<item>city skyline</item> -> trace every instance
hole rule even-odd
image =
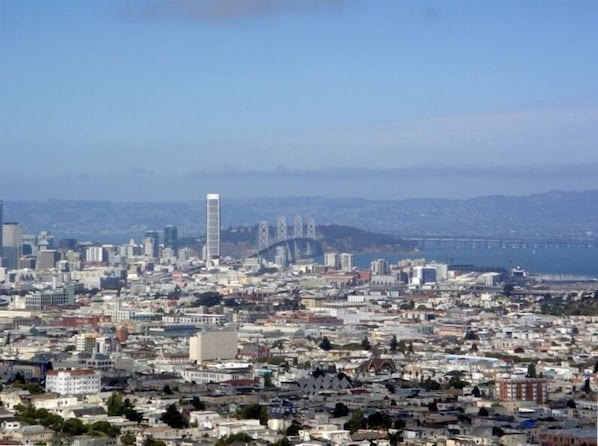
[[[0,2],[0,51],[9,62],[0,73],[0,81],[6,86],[0,106],[0,145],[3,149],[4,174],[0,178],[3,199],[187,200],[214,189],[229,197],[292,196],[366,197],[373,188],[381,198],[466,197],[493,194],[521,195],[556,190],[598,189],[598,138],[594,124],[598,119],[598,67],[592,43],[598,40],[598,4],[591,2],[438,2],[416,3],[381,1],[374,4],[347,0],[229,1],[219,3],[214,0],[92,1],[82,4],[65,0],[45,3],[6,1]]]

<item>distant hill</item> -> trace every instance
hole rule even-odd
[[[325,252],[348,252],[357,253],[394,252],[414,249],[415,245],[401,240],[396,236],[385,234],[375,233],[352,227],[339,225],[321,225],[316,227],[316,236],[323,246]],[[221,234],[222,251],[223,255],[240,256],[256,248],[258,235],[257,230],[257,225],[250,227],[231,227],[224,229]],[[181,245],[197,247],[202,243],[204,237],[198,238],[189,237],[181,240]],[[275,228],[271,227],[271,235],[275,233]]]
[[[579,192],[564,192],[558,191],[521,197],[505,196],[491,196],[460,200],[436,199],[391,200],[333,199],[318,197],[263,198],[253,199],[222,198],[222,217],[223,227],[255,226],[259,220],[267,220],[274,226],[279,215],[286,215],[289,222],[297,215],[301,215],[305,221],[312,216],[319,227],[331,226],[333,240],[335,225],[357,228],[374,233],[398,236],[439,234],[448,235],[516,236],[529,237],[583,237],[595,240],[598,236],[598,190]],[[160,230],[167,224],[178,225],[180,235],[197,237],[204,233],[204,202],[142,203],[74,201],[51,200],[47,201],[4,201],[4,221],[20,221],[27,234],[49,229],[57,238],[75,237],[81,240],[123,242],[133,238],[139,241],[147,228]],[[343,246],[340,238],[338,247]]]

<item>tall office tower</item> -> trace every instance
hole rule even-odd
[[[206,203],[206,260],[218,259],[220,255],[220,194],[207,194]]]
[[[178,230],[176,226],[172,225],[167,225],[164,229],[164,244],[165,248],[170,248],[173,252],[175,256],[178,254]]]
[[[4,266],[10,269],[17,269],[19,261],[22,255],[23,239],[23,232],[22,228],[18,223],[12,222],[3,223],[2,230],[3,255],[5,260]]]
[[[3,266],[2,260],[3,254],[3,206],[3,202],[4,201],[0,200],[0,267]]]
[[[338,253],[334,252],[329,252],[324,254],[324,265],[325,267],[335,269],[335,270],[340,268],[340,258]]]
[[[354,255],[351,253],[341,253],[340,256],[340,266],[341,270],[345,271],[349,271],[353,269],[354,265]]]
[[[146,231],[143,245],[144,247],[144,255],[150,257],[159,258],[159,235],[157,231]]]

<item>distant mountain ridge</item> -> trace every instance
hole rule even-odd
[[[255,226],[259,220],[267,220],[274,227],[278,216],[285,215],[290,226],[295,215],[302,215],[304,223],[312,216],[318,225],[339,225],[350,226],[373,232],[400,236],[415,235],[511,236],[545,238],[560,237],[596,239],[598,235],[598,190],[576,192],[555,191],[527,196],[491,196],[466,199],[425,199],[391,200],[339,199],[317,197],[255,198],[246,199],[222,197],[222,226]],[[144,203],[51,200],[45,201],[4,201],[4,221],[19,221],[27,234],[49,229],[57,238],[69,237],[106,242],[122,242],[132,238],[139,240],[146,229],[161,230],[167,224],[176,224],[181,235],[198,236],[204,233],[204,198],[192,202]]]

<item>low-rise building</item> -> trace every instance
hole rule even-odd
[[[63,395],[80,395],[97,393],[101,391],[101,372],[91,369],[82,369],[74,370],[49,370],[46,376],[46,392],[54,392]]]

